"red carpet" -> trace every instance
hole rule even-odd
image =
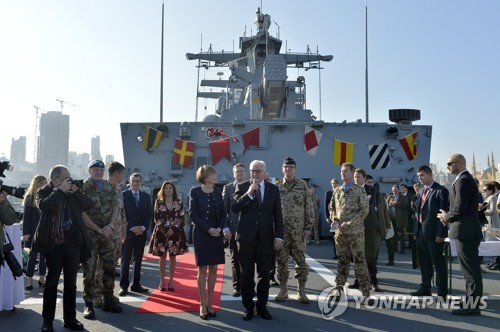
[[[170,291],[166,290],[162,292],[156,288],[144,303],[137,309],[136,313],[168,313],[191,312],[199,312],[199,294],[197,284],[197,267],[195,264],[195,258],[193,253],[188,253],[177,257],[177,263],[175,272],[174,285],[175,291]],[[222,285],[224,265],[220,264],[218,268],[217,275],[217,279],[214,292],[213,301],[213,307],[217,312],[220,308],[220,301],[222,289]],[[147,254],[143,259],[146,260],[158,259],[158,257]],[[165,286],[167,286],[168,280],[168,268],[165,280]],[[167,259],[167,268],[169,263]]]

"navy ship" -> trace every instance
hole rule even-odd
[[[220,185],[233,181],[232,166],[237,163],[248,165],[253,160],[257,159],[266,161],[268,174],[274,179],[282,176],[281,166],[285,157],[292,157],[297,163],[297,175],[307,180],[321,199],[321,212],[324,212],[324,195],[330,188],[330,178],[340,178],[340,165],[344,162],[352,162],[357,167],[364,168],[379,184],[382,192],[389,192],[394,184],[411,184],[417,181],[416,170],[420,165],[429,164],[432,129],[430,125],[414,125],[420,118],[420,109],[390,109],[388,124],[358,121],[325,122],[318,118],[313,111],[307,108],[306,85],[305,78],[297,74],[297,68],[322,70],[334,57],[311,52],[291,53],[284,49],[282,40],[270,34],[271,16],[261,12],[260,8],[256,11],[255,35],[239,37],[240,52],[215,51],[210,48],[207,52],[186,53],[187,60],[196,61],[198,70],[217,70],[218,80],[199,79],[198,99],[207,98],[216,100],[216,111],[200,121],[190,122],[162,122],[121,123],[121,129],[124,158],[128,173],[139,172],[143,175],[144,184],[155,194],[163,182],[168,179],[176,183],[177,189],[185,201],[191,187],[197,185],[195,174],[198,167],[204,164],[214,165],[217,170],[218,181]],[[320,215],[322,236],[328,234],[329,227]],[[228,79],[223,79],[221,70],[229,71]],[[338,114],[346,118],[349,114]]]

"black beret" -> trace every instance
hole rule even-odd
[[[283,165],[296,165],[296,163],[292,158],[288,157],[283,161]]]

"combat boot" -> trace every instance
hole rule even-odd
[[[95,317],[95,313],[94,309],[93,302],[85,302],[85,309],[83,315],[84,318],[89,319],[94,319]]]
[[[122,308],[110,299],[105,299],[104,304],[102,308],[103,311],[115,313],[120,313],[124,310]]]
[[[298,284],[297,296],[299,301],[304,304],[310,303],[309,302],[309,300],[305,292],[305,281],[299,281]]]
[[[286,283],[281,283],[281,287],[280,291],[276,297],[275,296],[275,301],[277,302],[281,302],[289,298],[288,293],[287,283],[285,282]]]

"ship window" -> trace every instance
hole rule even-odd
[[[170,161],[170,174],[183,174],[183,166],[178,164],[174,162],[174,156],[171,156]]]
[[[203,165],[210,165],[210,162],[209,157],[205,156],[197,156],[196,159],[196,169]]]

